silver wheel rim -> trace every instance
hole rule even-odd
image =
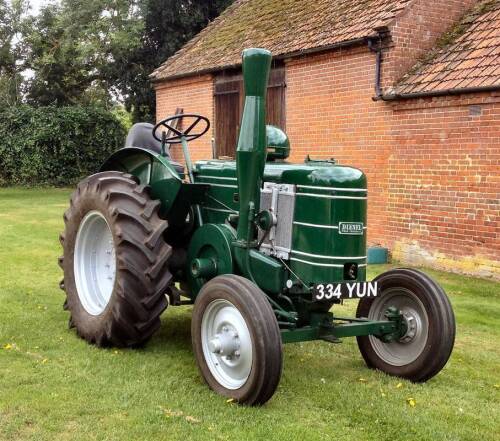
[[[104,216],[99,211],[89,211],[81,222],[77,234],[74,253],[74,271],[76,287],[81,304],[88,313],[95,316],[101,314],[108,304],[112,294],[115,280],[116,268],[115,250],[111,230]]]
[[[408,328],[406,333],[400,340],[390,343],[386,343],[373,336],[368,336],[374,350],[379,357],[385,362],[394,366],[403,366],[411,363],[417,359],[426,347],[428,332],[429,321],[427,313],[423,304],[417,296],[412,292],[404,288],[393,288],[384,291],[382,296],[375,299],[371,306],[368,316],[369,320],[386,320],[384,315],[388,308],[392,306],[401,311]]]
[[[211,302],[204,312],[201,325],[201,337],[203,353],[206,363],[211,373],[218,383],[228,389],[234,390],[243,386],[249,377],[252,366],[252,342],[249,330],[244,318],[236,307],[229,301],[222,299],[218,299]]]

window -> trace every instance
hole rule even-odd
[[[217,157],[235,157],[235,151],[244,100],[243,83],[241,74],[232,74],[225,72],[216,77],[215,81],[214,90],[215,124],[215,139],[216,153]],[[267,120],[267,124],[273,124],[285,130],[285,72],[284,67],[276,67],[271,70],[268,87],[266,107]]]

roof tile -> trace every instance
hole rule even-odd
[[[297,0],[238,0],[162,65],[152,73],[152,79],[159,80],[240,65],[241,52],[244,48],[253,46],[268,48],[277,57],[314,48],[328,47],[335,44],[366,37],[377,35],[376,28],[388,25],[412,0],[315,0],[311,1]]]
[[[459,32],[447,44],[437,47],[428,58],[414,67],[398,84],[394,90],[395,94],[401,94],[425,92],[436,92],[451,89],[459,90],[467,87],[500,86],[500,0],[482,0],[462,20],[456,27]]]

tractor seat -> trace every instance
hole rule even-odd
[[[161,154],[161,142],[157,141],[153,136],[152,131],[155,125],[143,122],[134,124],[129,131],[125,143],[125,147],[138,147],[147,149]],[[179,163],[172,160],[168,152],[168,149],[166,149],[167,160],[171,163],[181,178],[184,176],[184,167]]]

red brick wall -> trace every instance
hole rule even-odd
[[[206,116],[212,123],[213,119],[213,81],[211,75],[203,75],[205,76],[194,77],[161,83],[156,85],[156,94],[157,100],[156,115],[157,121],[175,114],[176,108],[182,108],[184,113],[197,113]],[[212,126],[208,133],[202,137],[190,143],[190,150],[194,160],[211,157],[211,140],[213,136]],[[179,144],[172,146],[171,152],[174,159],[178,161],[182,161],[182,150]]]
[[[364,170],[367,175],[369,188],[368,243],[389,246],[396,258],[406,263],[430,265],[446,269],[500,278],[500,173],[500,95],[489,94],[433,98],[388,103],[372,100],[374,81],[374,55],[364,48],[332,52],[302,59],[291,59],[287,64],[287,131],[292,143],[293,160],[301,161],[308,152],[320,156],[334,156],[340,163],[353,165]]]
[[[309,154],[325,157],[333,156],[342,164],[348,164],[363,169],[368,176],[370,201],[368,214],[369,220],[368,236],[370,242],[381,241],[387,222],[387,211],[381,208],[387,205],[387,186],[388,172],[387,163],[390,152],[390,108],[380,103],[373,103],[374,56],[365,46],[357,49],[341,50],[317,56],[291,59],[286,63],[286,77],[287,89],[286,104],[287,108],[286,115],[287,132],[291,141],[293,161],[302,161]]]
[[[500,278],[500,245],[499,240],[500,200],[500,182],[498,170],[500,165],[500,97],[489,94],[448,98],[432,98],[393,103],[372,100],[374,83],[375,57],[365,46],[286,60],[286,122],[292,148],[292,160],[302,162],[307,153],[320,157],[335,157],[340,163],[361,168],[367,173],[369,189],[368,239],[370,244],[381,244],[389,247],[397,259],[409,264],[424,264],[445,269]],[[197,111],[212,117],[212,81],[208,76],[191,81],[180,80],[158,89],[158,117],[163,116],[181,105],[187,111]],[[210,138],[206,136],[193,149],[195,159],[210,158]]]
[[[500,274],[500,97],[500,93],[420,99],[392,104],[393,109],[391,135],[392,153],[388,165],[388,184],[389,202],[387,207],[389,220],[388,227],[396,239],[388,240],[399,259],[406,261],[431,264],[441,267],[484,275]],[[450,261],[449,256],[454,257],[456,261]]]
[[[413,0],[411,7],[405,8],[389,27],[392,42],[384,53],[384,68],[382,72],[382,85],[386,87],[395,84],[413,65],[433,47],[437,39],[446,31],[452,27],[470,7],[477,3],[477,0]]]

